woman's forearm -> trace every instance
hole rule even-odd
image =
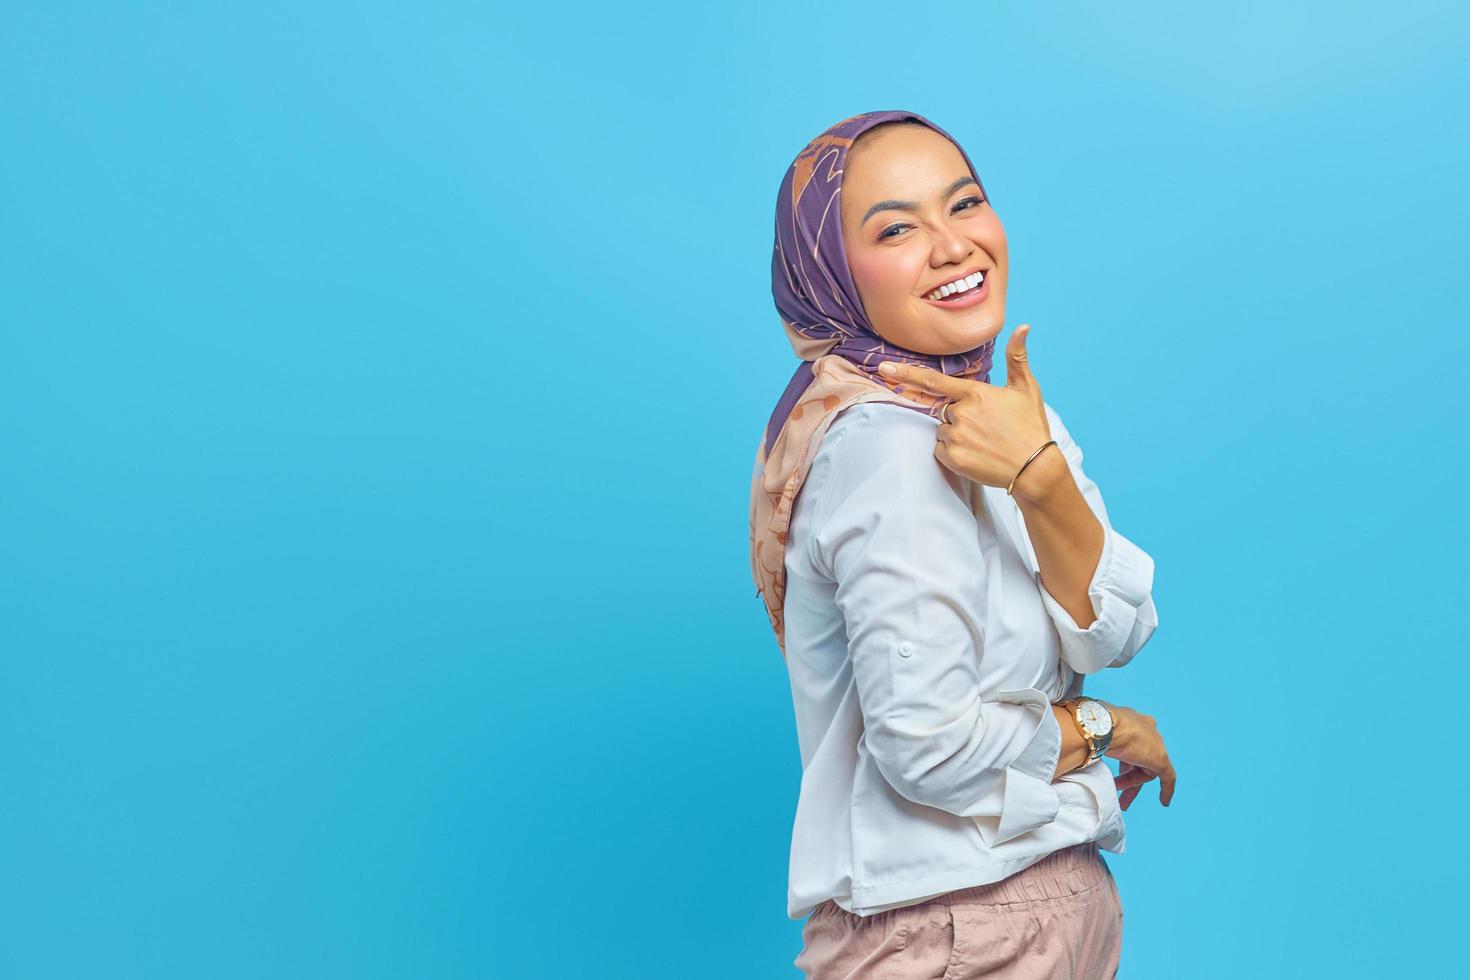
[[[1024,516],[1025,525],[1037,558],[1043,585],[1072,618],[1079,629],[1088,629],[1097,618],[1087,591],[1101,557],[1105,532],[1076,483],[1059,446],[1050,445],[1024,469],[1011,490]]]

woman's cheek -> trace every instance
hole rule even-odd
[[[879,253],[858,254],[850,259],[850,267],[864,297],[865,305],[871,305],[888,314],[900,311],[912,293],[918,272],[911,261],[907,261],[894,250],[888,250],[887,254]]]

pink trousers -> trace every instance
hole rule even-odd
[[[954,891],[926,901],[860,918],[827,900],[812,911],[803,928],[804,947],[794,962],[808,980],[969,980],[976,977],[1002,980],[1111,980],[1116,976],[1121,954],[1123,911],[1116,883],[1095,841],[1061,849],[1001,881]]]

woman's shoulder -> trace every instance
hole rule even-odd
[[[802,493],[797,505],[806,523],[799,537],[810,564],[824,578],[836,581],[832,553],[839,543],[880,533],[889,541],[919,539],[926,535],[945,540],[972,526],[975,518],[960,487],[961,478],[950,472],[937,458],[935,433],[940,422],[928,413],[893,402],[872,401],[847,407],[833,420],[813,462],[815,497]]]
[[[830,457],[851,456],[868,459],[873,464],[933,456],[936,430],[941,422],[927,413],[893,401],[869,401],[847,406],[839,411],[826,432],[819,453]],[[1043,407],[1054,438],[1066,449],[1072,448],[1073,440],[1060,415],[1050,403],[1043,401]]]
[[[837,482],[847,485],[885,475],[890,479],[909,483],[934,477],[942,466],[935,457],[935,434],[939,421],[926,413],[894,402],[870,401],[849,406],[839,411],[827,430],[814,462],[820,461],[844,477]]]
[[[932,453],[935,430],[940,422],[926,413],[892,401],[869,401],[848,406],[840,410],[830,425],[824,438],[824,446],[829,442],[835,447],[845,442],[852,446],[878,444],[886,444],[896,449],[906,445],[925,447]]]

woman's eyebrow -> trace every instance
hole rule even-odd
[[[918,202],[895,200],[885,200],[877,203],[868,210],[859,223],[860,227],[872,216],[879,211],[893,209],[912,211],[917,210],[919,206]],[[955,181],[938,195],[941,200],[947,198],[961,188],[969,184],[977,183],[973,176],[968,175]]]

